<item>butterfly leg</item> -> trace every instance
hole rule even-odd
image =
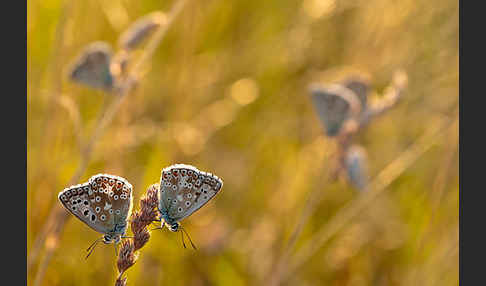
[[[118,257],[117,244],[115,243],[113,243],[115,251],[115,256]]]
[[[190,242],[192,247],[193,247],[194,250],[197,250],[196,246],[194,244],[191,239],[189,235],[181,225],[182,232],[183,231],[185,233],[188,238]]]
[[[181,233],[181,237],[182,243],[184,248],[186,249],[186,245],[185,245],[183,232],[179,232]]]

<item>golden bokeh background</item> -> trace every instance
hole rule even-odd
[[[225,181],[221,193],[183,222],[199,250],[183,249],[178,232],[154,231],[148,244],[140,251],[137,263],[127,271],[128,285],[267,285],[281,274],[280,285],[458,285],[458,219],[459,215],[458,128],[459,29],[457,1],[314,0],[294,1],[258,1],[188,0],[150,60],[141,70],[137,87],[126,96],[113,118],[93,146],[93,152],[81,176],[81,183],[96,173],[109,173],[125,177],[134,186],[134,209],[150,184],[158,182],[161,169],[175,163],[186,163],[215,174]],[[103,93],[69,81],[66,72],[71,62],[86,45],[95,41],[106,41],[116,49],[118,37],[135,20],[153,11],[168,13],[177,1],[89,0],[81,1],[27,0],[28,16],[28,92],[27,253],[29,258],[52,210],[58,207],[57,193],[65,188],[82,162],[83,146],[89,139],[106,107],[116,101],[116,95]],[[308,94],[308,85],[315,81],[329,82],[357,71],[370,76],[373,95],[379,98],[398,69],[408,74],[408,86],[400,102],[360,132],[356,140],[368,153],[370,176],[387,182],[376,195],[358,192],[344,180],[326,181],[323,174],[333,168],[336,142],[325,136]],[[99,245],[88,260],[84,259],[86,248],[101,235],[71,217],[63,227],[58,241],[49,234],[28,270],[28,285],[113,285],[117,274],[113,246]],[[315,207],[287,258],[282,258],[292,234],[302,220],[302,214],[314,202]],[[304,257],[296,268],[286,267],[283,274],[274,270],[281,259],[292,265],[300,257]],[[320,192],[320,199],[308,204],[307,199]],[[134,52],[134,59],[143,55],[144,47]],[[49,247],[55,250],[47,257]]]

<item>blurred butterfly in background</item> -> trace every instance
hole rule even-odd
[[[71,213],[94,230],[103,234],[102,238],[96,240],[87,250],[89,252],[86,258],[88,258],[97,243],[101,240],[106,244],[114,243],[116,253],[116,245],[125,233],[128,225],[127,220],[131,213],[132,207],[132,185],[124,178],[112,175],[104,174],[99,174],[91,177],[86,183],[75,185],[65,189],[59,193],[58,197],[63,206]]]
[[[349,120],[357,120],[362,108],[361,101],[353,90],[342,85],[334,84],[324,85],[316,84],[312,84],[309,89],[314,107],[325,129],[326,134],[331,137],[339,135],[345,123]]]
[[[189,239],[193,248],[196,249],[190,238],[181,226],[179,222],[199,209],[215,196],[221,189],[223,185],[223,181],[216,176],[210,173],[203,172],[191,165],[175,164],[163,169],[161,173],[160,185],[158,194],[159,200],[159,204],[158,209],[160,213],[161,227],[162,229],[166,224],[170,231],[176,232],[181,228]],[[182,241],[185,248],[183,234],[181,231]]]
[[[94,42],[86,47],[74,61],[70,69],[69,76],[72,81],[82,84],[95,89],[100,89],[106,91],[111,91],[114,85],[114,77],[110,68],[112,55],[112,51],[110,45],[104,42]]]

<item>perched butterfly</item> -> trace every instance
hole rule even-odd
[[[69,75],[73,81],[86,85],[92,88],[105,90],[108,91],[112,90],[114,83],[114,77],[110,69],[112,53],[111,48],[107,43],[101,42],[96,42],[87,46],[75,60],[71,68]]]
[[[311,97],[315,108],[328,136],[335,136],[339,134],[343,126],[348,119],[356,119],[361,110],[361,104],[356,94],[350,89],[344,86],[335,84],[323,86],[314,84],[310,88]]]
[[[88,252],[101,239],[106,244],[114,242],[116,251],[116,245],[125,233],[128,225],[127,219],[130,215],[132,207],[132,185],[125,179],[117,176],[105,174],[99,174],[91,177],[87,183],[72,186],[61,191],[58,196],[59,200],[66,209],[94,230],[103,234],[103,237],[97,240],[88,248]],[[86,258],[92,253],[90,251]]]
[[[178,231],[180,226],[179,222],[196,211],[204,205],[220,191],[223,185],[223,181],[213,174],[203,172],[192,166],[181,164],[176,164],[163,169],[161,173],[160,185],[158,194],[159,198],[159,210],[162,223],[161,228],[166,224],[169,229],[174,232]],[[192,246],[195,247],[191,242]]]

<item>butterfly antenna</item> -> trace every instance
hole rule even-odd
[[[89,252],[85,258],[86,259],[90,256],[98,242],[102,239],[104,238],[100,238],[96,240],[89,246],[89,248],[85,251]]]
[[[188,238],[190,242],[192,247],[193,247],[194,250],[197,250],[196,246],[194,244],[191,239],[189,235],[181,225],[182,232],[183,231],[185,233]]]

